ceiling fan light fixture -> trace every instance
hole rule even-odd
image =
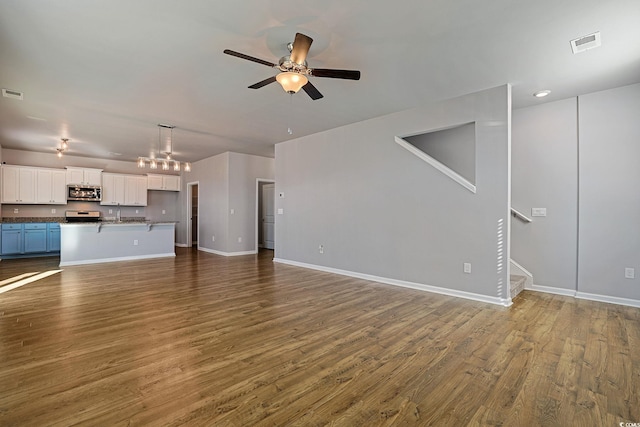
[[[287,93],[297,93],[302,87],[308,83],[308,80],[306,76],[302,74],[294,72],[281,72],[275,77],[278,82]]]

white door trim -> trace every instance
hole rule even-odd
[[[193,247],[192,224],[192,206],[193,186],[197,184],[198,198],[198,204],[197,208],[199,214],[200,208],[200,197],[199,193],[200,188],[199,181],[193,182],[187,182],[187,201],[186,205],[187,221],[187,239],[186,243],[187,247]],[[197,246],[201,245],[199,239],[197,239]]]
[[[275,184],[275,180],[273,179],[257,178],[256,181],[255,204],[255,222],[254,220],[255,228],[255,253],[258,253],[259,247],[258,239],[259,233],[259,227],[261,227],[259,207],[260,183],[271,183]],[[276,226],[274,222],[274,231]],[[275,237],[275,231],[274,234]]]

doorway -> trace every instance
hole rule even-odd
[[[256,252],[261,248],[274,250],[275,246],[275,181],[266,179],[257,179],[256,188]]]
[[[187,247],[198,247],[198,222],[199,200],[199,182],[187,183],[187,211],[189,220],[188,224]]]

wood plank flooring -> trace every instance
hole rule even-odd
[[[510,309],[273,263],[272,252],[229,258],[178,248],[177,258],[68,267],[59,273],[0,295],[0,426],[401,426],[535,426],[617,426],[622,422],[640,422],[640,309],[523,291]],[[0,281],[20,274],[57,268],[58,258],[0,261]]]

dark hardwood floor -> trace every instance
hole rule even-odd
[[[375,426],[379,425],[438,426],[486,425],[525,426],[618,426],[622,422],[640,422],[640,309],[523,291],[510,309],[273,263],[272,252],[229,258],[178,248],[176,258],[67,267],[61,272],[0,294],[0,426],[183,426]],[[57,269],[58,258],[0,261],[0,281],[25,273]]]

